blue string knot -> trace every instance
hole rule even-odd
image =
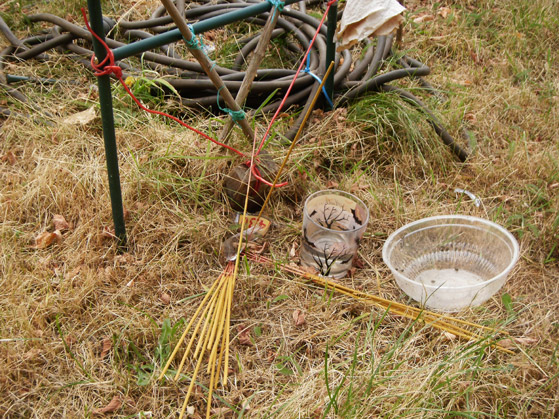
[[[285,6],[285,2],[281,0],[267,0],[271,5],[276,7],[280,12],[282,12]]]
[[[311,72],[310,67],[310,57],[311,51],[309,51],[307,55],[306,63],[306,67],[303,71],[304,73],[308,73],[310,75],[317,81],[322,84],[322,80],[318,76]],[[325,87],[323,85],[322,90],[323,94],[331,107],[332,108],[334,108],[334,105],[331,99],[328,95]]]
[[[229,114],[234,122],[242,121],[245,117],[245,112],[241,109],[237,111],[232,110],[226,107],[222,107],[220,104],[220,91],[223,87],[223,86],[218,89],[217,94],[217,104],[220,110]]]

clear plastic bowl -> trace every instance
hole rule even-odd
[[[383,247],[383,259],[393,273],[397,283],[406,294],[428,308],[446,311],[457,311],[466,307],[479,305],[486,301],[502,287],[519,257],[519,246],[512,234],[502,227],[490,221],[470,216],[450,215],[426,218],[407,224],[390,235]]]

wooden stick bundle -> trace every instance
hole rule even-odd
[[[374,295],[365,293],[332,281],[324,277],[309,273],[300,268],[284,264],[280,264],[280,269],[286,272],[292,273],[323,287],[351,297],[368,304],[371,304],[397,315],[413,320],[417,320],[438,329],[469,340],[481,340],[485,337],[481,335],[481,331],[488,331],[492,332],[507,333],[495,329],[456,318],[446,315],[417,308],[393,301]],[[271,259],[258,254],[248,253],[249,260],[270,265],[278,265]],[[496,343],[490,344],[499,350],[507,353],[514,354],[514,352]],[[478,330],[473,332],[465,328],[466,326]]]
[[[203,360],[207,359],[207,372],[210,378],[206,417],[210,417],[211,402],[213,391],[223,370],[222,382],[225,387],[228,379],[228,358],[230,338],[230,316],[234,285],[234,263],[230,262],[212,286],[206,295],[185,329],[161,373],[159,377],[160,381],[164,377],[188,333],[196,323],[179,365],[174,376],[174,380],[178,380],[181,374],[187,359],[196,341],[196,345],[192,358],[197,360],[187,393],[180,412],[180,419],[184,416],[190,398]]]

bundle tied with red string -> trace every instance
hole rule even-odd
[[[225,194],[232,209],[236,211],[243,212],[249,180],[250,178],[250,185],[247,212],[254,213],[260,210],[270,189],[270,185],[261,181],[257,178],[251,175],[250,161],[233,167],[229,174],[225,177],[223,185]],[[274,180],[278,170],[278,166],[267,151],[263,151],[257,156],[258,162],[254,164],[254,168],[258,173],[259,177],[266,180],[270,183]]]

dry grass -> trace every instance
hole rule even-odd
[[[315,115],[289,166],[290,186],[275,196],[267,215],[275,222],[267,237],[273,257],[286,261],[293,245],[299,243],[302,199],[310,192],[336,182],[340,189],[353,190],[370,207],[371,219],[360,254],[365,266],[344,283],[403,302],[409,302],[395,284],[381,259],[381,247],[388,234],[407,222],[431,215],[457,213],[486,217],[508,227],[520,241],[523,257],[502,292],[482,306],[459,313],[462,318],[488,325],[502,325],[519,340],[517,355],[500,354],[482,344],[459,341],[351,300],[302,285],[291,276],[255,264],[241,274],[235,290],[231,354],[231,383],[214,403],[216,416],[279,417],[558,417],[559,411],[557,342],[559,337],[559,244],[559,169],[558,150],[559,10],[554,0],[513,1],[443,2],[437,12],[434,1],[407,1],[409,12],[404,48],[433,68],[429,81],[443,88],[449,99],[444,105],[428,99],[457,138],[462,123],[475,134],[475,151],[467,164],[456,164],[411,107],[402,113],[410,120],[404,124],[395,117],[399,100],[385,95],[376,99],[386,104],[367,116],[356,108]],[[190,319],[202,294],[221,272],[218,250],[223,239],[235,229],[233,215],[224,202],[220,183],[233,159],[186,131],[138,111],[117,91],[115,105],[124,203],[128,213],[129,252],[117,254],[115,243],[102,234],[112,224],[100,120],[81,126],[63,124],[64,117],[96,104],[93,76],[60,56],[48,63],[24,62],[8,66],[8,73],[64,77],[80,81],[80,86],[20,86],[21,91],[54,115],[45,125],[41,120],[12,117],[2,122],[0,157],[13,152],[15,163],[6,158],[0,164],[0,415],[7,417],[88,417],[117,395],[122,402],[114,417],[173,417],[184,398],[188,382],[158,382],[154,381],[184,326],[180,319]],[[33,239],[45,230],[51,231],[54,214],[62,214],[72,225],[59,244],[43,249],[32,249]],[[206,382],[200,382],[191,401],[197,416],[204,412]],[[456,187],[470,190],[483,200],[480,207],[453,192]],[[217,128],[218,119],[197,120],[199,129]],[[238,332],[249,327],[252,345],[242,345]],[[292,315],[297,308],[305,314],[306,323],[296,327]],[[24,113],[30,111],[0,94],[9,107]],[[269,148],[279,159],[285,149],[277,140]],[[512,297],[512,307],[505,307],[499,297],[505,292]],[[433,21],[413,22],[423,12],[435,17]],[[144,16],[150,0],[134,13]],[[103,342],[111,348],[103,354]],[[238,146],[249,147],[238,138]]]

